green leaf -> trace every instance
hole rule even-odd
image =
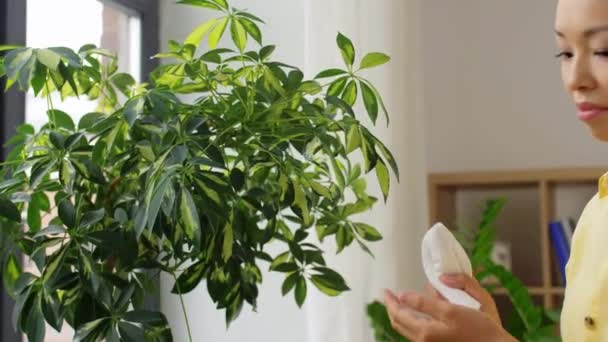
[[[62,160],[62,163],[60,171],[60,178],[61,182],[64,186],[66,191],[71,193],[73,189],[74,184],[76,175],[76,172],[74,168],[70,162],[66,160]]]
[[[231,36],[233,41],[239,50],[239,51],[243,52],[245,49],[247,41],[247,34],[243,26],[238,19],[231,19]]]
[[[33,238],[37,238],[49,235],[64,234],[66,231],[64,227],[56,225],[49,225],[49,226],[41,230],[33,236],[35,237]]]
[[[22,48],[22,46],[14,45],[0,45],[0,52],[4,51],[8,51],[13,50],[18,48]]]
[[[303,307],[302,306],[305,300],[307,292],[307,288],[306,279],[302,276],[300,275],[297,279],[296,284],[296,288],[294,293],[296,302],[299,307]]]
[[[210,33],[208,38],[208,42],[209,46],[211,49],[215,49],[217,46],[227,26],[229,19],[228,17],[221,19],[219,22],[213,29]]]
[[[275,258],[271,263],[269,270],[275,270],[276,267],[281,264],[288,262],[290,257],[290,252],[288,251],[283,253],[282,253]]]
[[[43,315],[47,322],[58,332],[60,332],[63,324],[63,315],[62,304],[56,292],[50,292],[45,289],[40,296],[41,298],[41,307]]]
[[[1,192],[12,187],[16,185],[20,185],[24,183],[23,180],[15,178],[11,178],[13,179],[9,179],[2,182],[0,182],[0,192]]]
[[[345,229],[347,228],[340,226],[339,227],[337,231],[335,237],[337,249],[336,253],[340,253],[347,245],[348,236],[347,235],[351,233]]]
[[[181,195],[180,207],[181,219],[183,223],[185,232],[189,239],[191,239],[196,246],[200,246],[200,221],[198,212],[190,191],[186,188],[182,188]]]
[[[227,9],[229,8],[228,4],[226,0],[211,0],[221,6],[222,8]]]
[[[375,96],[381,107],[388,125],[390,121],[390,120],[387,109],[382,98],[380,94],[377,90],[369,81],[363,80],[361,81],[371,88]]]
[[[341,163],[332,155],[330,155],[330,160],[333,172],[334,177],[340,188],[341,189],[343,190],[345,185],[344,169]]]
[[[371,120],[375,124],[377,119],[378,113],[378,102],[376,96],[371,88],[368,87],[364,82],[360,82],[359,84],[361,88],[362,92],[363,99],[366,110]]]
[[[346,85],[349,78],[350,77],[346,76],[337,79],[332,82],[329,87],[327,92],[328,96],[336,96],[342,93]]]
[[[311,276],[311,282],[320,290],[324,293],[330,296],[335,296],[345,291],[349,291],[350,289],[341,275],[334,271],[328,268],[324,267],[314,267],[313,270],[319,273]]]
[[[365,55],[360,64],[360,69],[372,68],[377,66],[382,65],[390,61],[390,57],[387,55],[383,53],[376,52],[372,52]]]
[[[17,222],[21,222],[21,214],[18,208],[8,199],[3,195],[0,195],[0,216],[4,217],[10,220]]]
[[[356,115],[355,114],[351,106],[341,99],[337,97],[333,96],[327,96],[326,100],[328,103],[333,105],[339,108],[346,114],[348,114],[354,117]]]
[[[377,341],[396,342],[410,342],[406,338],[402,336],[396,331],[392,328],[391,323],[389,316],[385,307],[382,303],[375,301],[367,306],[367,312],[368,316],[371,320],[375,335]]]
[[[305,193],[302,188],[299,184],[294,184],[294,201],[293,203],[297,212],[296,213],[304,222],[307,226],[309,224],[311,219],[310,214],[307,198]]]
[[[32,201],[28,206],[27,217],[27,221],[28,227],[31,232],[37,232],[40,230],[41,224],[41,216],[40,209],[35,202]]]
[[[43,65],[39,63],[36,65],[32,79],[30,83],[35,96],[38,96],[40,92],[46,84],[47,80],[47,75],[48,69]],[[1,64],[0,67],[1,69]],[[1,71],[0,74],[1,76]]]
[[[184,294],[194,290],[201,281],[205,275],[206,270],[208,269],[208,265],[204,261],[200,261],[187,268],[178,278],[176,283],[171,291],[172,293],[177,294]]]
[[[29,342],[43,342],[45,334],[45,325],[44,318],[41,312],[39,302],[39,297],[36,297],[33,301],[33,306],[29,312],[27,319],[25,330]]]
[[[169,188],[172,184],[173,178],[174,173],[164,173],[161,177],[153,192],[152,199],[148,204],[147,213],[148,211],[147,226],[152,230],[157,220],[158,214],[161,207],[162,202]]]
[[[145,336],[144,340],[141,339],[141,335],[137,332],[134,336],[132,329],[127,335],[127,340],[131,341],[149,341],[169,342],[173,341],[170,327],[166,317],[161,313],[142,310],[137,310],[135,311],[129,311],[122,316],[123,320],[118,324],[122,335],[126,330],[126,326],[130,325],[141,332]],[[127,322],[133,324],[125,324]]]
[[[16,298],[16,285],[17,281],[21,275],[22,271],[19,263],[17,259],[13,253],[10,253],[6,259],[3,270],[2,276],[5,290],[11,297]]]
[[[273,271],[284,273],[289,273],[294,272],[299,270],[299,269],[298,265],[294,262],[286,262],[276,266],[271,269]]]
[[[230,181],[232,185],[236,191],[240,191],[243,187],[245,183],[245,174],[240,169],[236,168],[235,168],[231,171],[230,176]]]
[[[296,283],[300,277],[300,274],[296,272],[289,274],[285,279],[282,285],[282,295],[284,296],[287,294],[295,287]]]
[[[68,228],[74,228],[76,224],[76,211],[74,207],[69,198],[65,198],[59,202],[58,209],[58,213],[61,220]]]
[[[375,146],[379,149],[382,154],[384,158],[390,165],[393,172],[399,181],[399,171],[397,163],[394,157],[390,151],[379,139],[374,136],[364,127],[362,130],[362,136],[366,136],[373,140]]]
[[[73,67],[78,68],[82,67],[82,61],[79,55],[77,54],[71,49],[64,47],[53,47],[48,49],[56,53],[61,56],[62,60],[66,61],[69,65]]]
[[[22,69],[28,62],[33,54],[33,50],[30,48],[19,48],[11,51],[5,56],[4,61],[4,67],[6,75],[9,80],[17,80]],[[9,82],[7,82],[6,89],[10,88]]]
[[[75,125],[71,117],[66,113],[62,111],[54,109],[56,110],[48,110],[47,113],[50,122],[59,128],[63,128],[70,131],[75,131]]]
[[[78,129],[87,131],[92,128],[99,124],[108,118],[108,117],[105,113],[91,112],[93,113],[88,113],[83,116],[80,120],[78,124]]]
[[[35,189],[42,181],[53,169],[57,162],[56,160],[50,160],[44,159],[34,164],[31,171],[30,182],[30,186]]]
[[[349,154],[355,150],[360,147],[361,142],[359,130],[357,125],[353,124],[354,125],[351,125],[346,136],[346,153]]]
[[[144,341],[146,340],[144,328],[142,325],[137,324],[133,324],[121,321],[118,325],[119,331],[124,340],[131,341]]]
[[[357,98],[357,86],[355,81],[351,80],[347,85],[342,95],[342,99],[350,106],[352,107],[355,103]]]
[[[130,98],[132,88],[136,85],[136,80],[130,74],[124,73],[119,73],[112,76],[111,79],[112,82],[117,89],[121,91],[121,93]]]
[[[366,173],[372,170],[376,166],[378,159],[377,155],[375,151],[375,147],[370,141],[365,134],[361,130],[361,150],[364,158],[364,162],[365,168]]]
[[[302,83],[298,89],[300,91],[304,93],[305,94],[311,95],[315,95],[323,90],[321,86],[318,82],[314,81],[306,81]]]
[[[341,33],[338,33],[337,40],[338,48],[339,46],[344,61],[349,68],[354,64],[355,56],[355,50],[353,45],[350,39],[345,36]]]
[[[384,197],[386,203],[389,193],[390,185],[390,175],[388,170],[386,166],[382,160],[378,158],[375,168],[378,181]]]
[[[90,322],[86,323],[79,327],[74,336],[73,342],[79,342],[96,341],[101,337],[101,335],[106,329],[110,322],[110,317],[103,317]]]
[[[315,181],[311,181],[310,183],[311,187],[316,193],[329,199],[333,199],[333,197],[331,193],[328,188]]]
[[[259,28],[252,20],[244,18],[240,17],[242,18],[239,18],[239,22],[240,22],[247,32],[258,44],[262,45],[262,34]]]
[[[233,223],[230,219],[226,224],[224,228],[224,236],[222,252],[222,258],[224,262],[227,262],[232,256],[233,252],[234,240]]]
[[[87,228],[101,221],[105,216],[105,209],[103,208],[99,208],[101,209],[85,212],[80,222],[79,227],[80,228]]]
[[[65,140],[65,136],[58,132],[54,131],[49,134],[50,142],[58,149],[64,149]]]
[[[260,23],[264,23],[264,21],[258,17],[250,13],[240,11],[236,14],[241,17],[245,17],[256,22]]]
[[[209,0],[181,0],[177,2],[180,4],[184,4],[201,7],[207,8],[215,10],[222,10],[222,8],[217,4],[216,3]]]
[[[78,132],[71,135],[66,138],[64,146],[66,150],[72,150],[82,138],[86,136],[82,133]]]
[[[328,69],[318,73],[315,77],[315,79],[325,78],[337,76],[342,75],[347,73],[347,71],[340,69]]]
[[[355,230],[359,236],[368,241],[378,241],[382,239],[382,235],[373,227],[367,224],[363,223],[354,223]]]
[[[50,262],[46,266],[43,271],[42,279],[45,284],[53,284],[59,275],[60,271],[59,270],[64,264],[64,258],[68,249],[67,247],[64,247],[57,252],[49,257]]]
[[[140,95],[132,98],[126,103],[123,114],[126,120],[130,127],[131,127],[137,118],[143,113],[144,109],[145,101],[145,97]]]
[[[218,23],[218,19],[213,19],[209,20],[199,26],[191,32],[184,42],[184,45],[189,44],[193,45],[196,47],[198,47],[206,34]]]
[[[19,75],[18,80],[21,90],[25,91],[29,89],[32,78],[35,71],[36,64],[36,60],[35,56],[31,56],[30,58],[22,68]]]
[[[276,48],[276,46],[272,45],[268,45],[270,46],[266,46],[261,49],[260,50],[259,55],[261,60],[265,60],[269,57],[270,57]]]
[[[55,52],[51,50],[47,49],[38,49],[37,51],[36,49],[36,54],[37,60],[48,68],[52,70],[57,70],[59,64],[61,60],[61,56]]]
[[[87,158],[75,158],[70,160],[75,168],[82,176],[91,181],[95,183],[103,185],[107,182],[103,173],[100,167]]]

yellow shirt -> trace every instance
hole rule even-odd
[[[561,334],[564,342],[608,342],[608,172],[599,179],[599,191],[587,204],[580,218],[573,236],[570,258],[566,266],[566,286],[565,297],[561,317]]]

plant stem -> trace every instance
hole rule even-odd
[[[193,341],[187,313],[186,311],[185,304],[183,300],[183,297],[180,289],[179,286],[175,272],[171,273],[175,281],[179,296],[182,309],[184,316],[188,334],[189,337],[189,341],[191,342]]]
[[[50,90],[48,85],[50,74],[50,73],[47,69],[47,74],[45,82],[46,94],[47,105],[47,109],[50,111],[54,111],[53,103],[52,102]],[[56,129],[57,125],[55,121],[55,115],[52,115],[50,119],[52,119],[50,121],[52,125],[52,129]]]

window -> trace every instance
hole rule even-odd
[[[148,58],[158,51],[158,0],[0,0],[0,44],[13,44],[40,47],[65,46],[77,50],[84,44],[91,43],[117,53],[119,58],[119,69],[133,75],[136,80],[143,81],[142,76],[154,69],[156,61]],[[0,144],[6,141],[14,132],[16,126],[24,122],[40,127],[47,119],[46,115],[47,105],[45,99],[36,99],[31,92],[24,95],[13,90],[6,94],[0,93]],[[59,94],[52,99],[55,107],[69,113],[76,123],[83,115],[95,110],[97,103],[81,99],[68,99],[62,103]],[[15,333],[11,322],[12,302],[3,292],[0,296],[0,341],[17,341],[21,338]],[[73,333],[65,323],[60,335],[53,329],[48,326],[46,342],[56,342],[71,341]],[[158,308],[158,298],[151,298],[147,304],[150,309]],[[6,151],[0,150],[0,161]]]
[[[135,79],[141,81],[141,23],[140,16],[135,12],[113,3],[102,3],[97,0],[81,0],[77,1],[69,0],[27,0],[27,12],[26,45],[33,47],[64,46],[77,51],[84,44],[90,43],[117,53],[120,62],[119,69],[133,75]],[[60,94],[54,94],[52,100],[55,107],[71,115],[76,123],[84,115],[95,110],[97,106],[97,101],[88,101],[84,99],[70,98],[61,103]],[[26,95],[25,121],[38,128],[47,121],[47,101],[43,98],[35,98],[31,91]],[[70,16],[68,21],[61,19],[57,11],[73,13],[80,13],[76,16]],[[53,25],[48,25],[50,16],[60,20],[52,20]]]

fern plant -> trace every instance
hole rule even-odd
[[[561,340],[557,332],[556,326],[559,322],[559,311],[545,309],[536,305],[533,301],[526,287],[516,276],[501,265],[494,263],[491,258],[491,253],[495,242],[496,230],[494,223],[505,204],[506,199],[492,199],[487,201],[478,228],[472,231],[464,230],[472,233],[469,238],[462,234],[456,235],[470,257],[475,277],[490,293],[497,288],[506,288],[507,295],[514,308],[513,314],[505,323],[506,330],[520,341],[533,342],[556,342]],[[386,310],[383,304],[379,302],[373,302],[368,305],[368,314],[374,330],[376,341],[381,342],[408,341],[392,329]],[[497,280],[495,284],[484,284],[484,281],[491,277]]]
[[[4,76],[7,88],[16,87],[48,100],[48,122],[38,130],[25,124],[8,143],[13,148],[0,171],[0,232],[4,285],[15,301],[15,326],[33,342],[44,341],[46,322],[59,331],[66,322],[76,330],[74,341],[170,341],[173,334],[163,313],[144,310],[141,299],[150,291],[149,278],[164,272],[175,280],[172,292],[180,296],[205,282],[210,297],[225,314],[227,323],[235,319],[245,305],[256,307],[263,267],[285,275],[282,294],[292,293],[298,306],[303,304],[310,284],[331,297],[350,289],[344,278],[327,265],[318,240],[335,238],[338,253],[355,242],[368,252],[366,243],[382,239],[376,228],[356,220],[353,215],[369,210],[378,200],[367,192],[364,176],[374,171],[385,200],[390,188],[390,169],[397,176],[397,164],[388,148],[360,121],[365,114],[374,122],[386,109],[378,90],[364,77],[367,70],[390,61],[388,56],[374,51],[357,60],[354,44],[345,36],[338,33],[337,44],[345,66],[319,72],[314,79],[306,79],[299,68],[273,59],[274,46],[264,45],[258,16],[231,6],[224,0],[182,0],[178,2],[219,12],[219,16],[199,26],[182,42],[170,41],[169,51],[155,56],[167,61],[150,75],[150,83],[137,84],[132,76],[118,71],[115,54],[88,44],[77,51],[66,48],[0,47],[0,76]],[[76,124],[61,103],[54,103],[51,94],[60,94],[62,98],[76,96],[100,101],[98,111],[87,114]],[[22,270],[17,255],[25,255],[33,260],[34,272]],[[280,254],[271,256],[265,248],[271,242],[282,247]],[[223,35],[231,37],[232,46],[217,48]],[[197,54],[197,47],[208,36],[209,49]],[[350,162],[354,154],[362,154],[362,163]],[[182,99],[185,94],[193,95],[193,102]]]

